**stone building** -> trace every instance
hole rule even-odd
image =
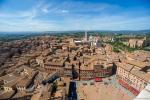
[[[137,95],[144,89],[147,84],[149,84],[150,80],[150,66],[149,66],[150,64],[148,63],[146,63],[134,60],[130,61],[130,60],[125,61],[127,62],[120,62],[122,63],[118,62],[117,65],[117,72],[118,80],[121,85],[126,88],[134,94]]]
[[[129,39],[129,40],[127,44],[129,46],[134,48],[137,47],[144,47],[146,44],[146,38],[144,37],[143,39],[139,39],[133,38],[135,39]]]

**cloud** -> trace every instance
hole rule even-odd
[[[90,19],[83,17],[77,19],[71,18],[70,19],[66,19],[63,21],[57,22],[59,21],[48,20],[30,19],[26,19],[22,21],[23,20],[13,20],[5,21],[0,20],[0,24],[4,24],[1,26],[0,27],[1,31],[6,31],[5,29],[12,31],[58,31],[63,30],[61,31],[68,30],[118,30],[118,29],[122,30],[127,29],[131,30],[142,29],[149,29],[150,23],[149,18],[150,20],[150,16],[146,17],[132,18],[125,16],[107,16],[103,17],[97,16],[92,19],[88,20]]]
[[[38,2],[37,5],[34,6],[28,10],[23,11],[19,11],[19,10],[13,13],[0,13],[0,24],[3,24],[0,27],[0,31],[26,31],[24,30],[33,31],[37,31],[53,29],[56,25],[53,24],[56,22],[48,20],[44,21],[46,20],[41,20],[35,17],[41,16],[42,13],[47,13],[49,12],[48,7],[50,7],[43,2]]]
[[[12,13],[8,12],[1,12],[0,14],[0,18],[25,18],[25,17],[29,18],[33,18],[37,16],[39,13],[40,15],[41,6],[42,8],[44,3],[40,1],[38,3],[31,8],[30,8],[27,10],[21,10],[17,9],[16,11]]]
[[[150,27],[150,15],[147,13],[150,12],[146,9],[137,10],[141,12],[137,13],[136,9],[133,9],[129,11],[127,10],[122,10],[122,8],[118,5],[111,4],[107,3],[99,3],[101,2],[95,3],[91,3],[79,2],[79,0],[75,1],[76,0],[65,0],[60,2],[56,2],[60,0],[48,0],[49,2],[48,4],[46,1],[40,0],[37,3],[30,8],[22,11],[18,9],[13,13],[7,12],[4,11],[0,13],[0,31],[41,31],[58,30],[56,31],[65,30],[78,30],[82,29],[87,30],[108,30],[129,29],[149,29]],[[145,14],[143,13],[145,10]]]
[[[69,13],[69,11],[67,10],[62,10],[62,13]]]
[[[48,8],[42,8],[42,10],[44,13],[48,13],[49,12]]]
[[[113,9],[114,10],[118,10],[119,8],[119,6],[118,5],[114,5],[106,3],[93,3],[95,4],[91,3],[79,2],[75,1],[77,2],[70,1],[72,2],[65,2],[60,5],[57,6],[59,7],[55,6],[58,8],[62,10],[64,9],[69,11],[69,13],[74,14],[80,14],[78,15],[84,14],[82,15],[87,14],[91,15],[89,14],[93,13],[100,13],[108,11],[106,10],[111,11]]]
[[[47,21],[32,19],[26,19],[22,20],[12,20],[6,21],[8,20],[3,21],[5,20],[0,20],[0,24],[4,24],[0,26],[0,31],[48,31],[50,29],[56,29],[55,25],[56,26],[57,26],[54,21]]]
[[[0,18],[17,18],[30,17],[34,17],[36,13],[36,11],[34,10],[30,10],[32,11],[25,11],[23,12],[21,11],[13,13],[0,13]]]
[[[41,11],[45,13],[49,13],[49,9],[50,5],[46,4],[43,4],[41,7]]]

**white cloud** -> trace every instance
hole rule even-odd
[[[42,10],[44,13],[48,13],[49,12],[47,8],[43,8]]]
[[[149,29],[150,23],[149,18],[150,20],[150,16],[146,17],[131,18],[126,16],[97,16],[90,19],[83,16],[84,17],[76,18],[67,18],[61,21],[46,20],[32,19],[27,19],[27,18],[23,20],[22,19],[18,20],[19,19],[13,20],[4,20],[0,19],[0,31],[51,31],[76,30],[110,30],[114,30],[123,29],[123,30],[127,29],[131,30],[135,29]]]
[[[69,13],[69,11],[67,10],[62,10],[62,13]]]
[[[41,11],[45,13],[48,13],[49,11],[49,6],[51,5],[42,5]]]
[[[12,20],[6,21],[8,20],[3,21],[5,20],[0,20],[0,24],[4,24],[0,26],[0,31],[47,31],[51,29],[56,29],[55,25],[56,26],[57,26],[54,21],[45,21],[33,19],[26,19],[22,20]]]
[[[52,2],[48,4],[44,2],[38,2],[38,4],[33,6],[33,8],[29,8],[28,10],[24,11],[17,11],[14,13],[9,13],[3,12],[5,13],[0,13],[0,31],[40,31],[61,30],[77,30],[82,29],[87,30],[95,30],[93,29],[100,30],[107,30],[128,29],[142,29],[146,28],[149,29],[150,27],[150,16],[146,17],[142,16],[137,16],[136,18],[131,16],[133,14],[130,12],[120,13],[120,12],[116,14],[111,14],[111,12],[108,16],[105,12],[106,8],[108,10],[114,10],[119,9],[119,7],[115,5],[105,4],[101,3],[93,4],[89,4],[91,3],[86,4],[79,2],[65,2],[61,4],[56,4],[56,5]],[[95,12],[92,15],[91,13]]]
[[[36,4],[38,5],[34,5],[31,9],[30,7],[28,10],[23,11],[21,10],[20,12],[19,8],[16,12],[11,13],[3,12],[0,13],[0,18],[25,18],[23,17],[31,18],[31,19],[35,17],[39,14],[40,14],[41,7],[43,7],[44,6],[43,10],[44,9],[45,12],[46,10],[46,8],[44,7],[47,7],[43,5],[45,4],[41,1]]]

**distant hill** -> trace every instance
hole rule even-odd
[[[24,39],[36,36],[47,35],[56,35],[58,36],[67,35],[65,36],[70,35],[79,36],[83,36],[85,31],[83,30],[78,30],[74,31],[51,31],[37,32],[33,32],[27,31],[29,32],[0,32],[0,41],[9,41],[21,39]],[[121,30],[117,31],[107,30],[91,30],[87,31],[88,33],[88,35],[96,34],[103,35],[111,35],[124,34],[139,35],[150,35],[150,30]]]

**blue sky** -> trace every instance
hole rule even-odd
[[[52,31],[56,31],[77,30],[137,30],[150,29],[150,0],[0,0],[0,31]]]

